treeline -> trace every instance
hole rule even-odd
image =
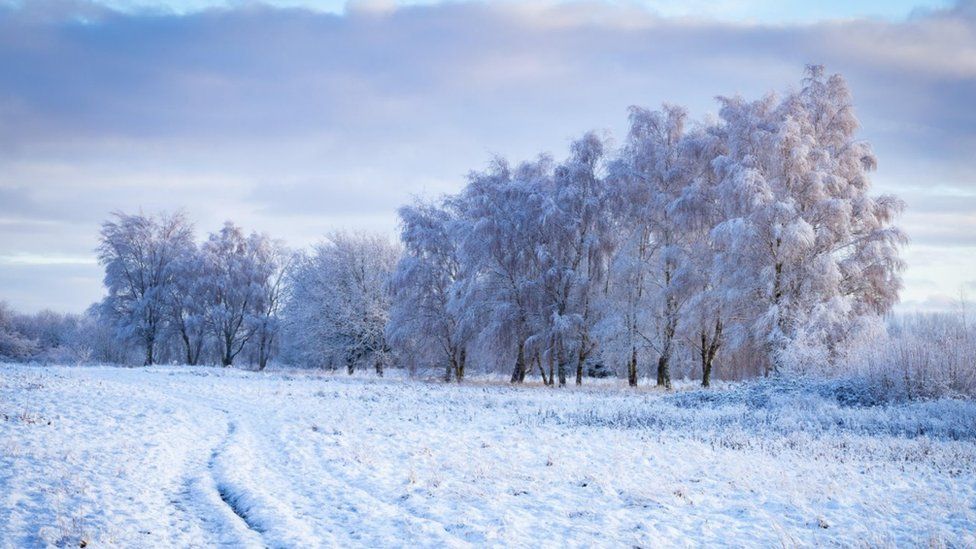
[[[259,369],[264,369],[275,350],[280,329],[279,312],[283,303],[286,273],[293,256],[281,242],[259,233],[245,234],[241,228],[229,222],[198,245],[195,239],[192,225],[183,214],[151,216],[117,213],[101,227],[98,257],[105,270],[104,282],[108,295],[96,308],[97,317],[104,324],[112,327],[121,340],[133,344],[142,354],[144,364],[149,365],[162,361],[173,361],[187,364],[212,363],[230,366],[243,355]]]
[[[184,215],[116,215],[102,226],[99,250],[108,295],[87,317],[130,349],[126,361],[268,365],[269,359],[306,367],[435,370],[446,380],[462,380],[468,371],[505,371],[513,383],[537,376],[548,385],[580,384],[586,376],[621,375],[633,386],[648,371],[666,388],[675,374],[700,377],[707,386],[715,368],[725,377],[737,378],[809,367],[825,370],[849,360],[859,341],[885,330],[881,319],[897,301],[903,264],[898,253],[906,238],[892,223],[903,204],[893,196],[871,196],[869,175],[877,164],[869,146],[855,137],[858,127],[845,81],[810,66],[798,91],[751,101],[739,97],[721,98],[718,119],[694,122],[681,107],[666,105],[659,111],[631,108],[629,134],[618,149],[593,131],[573,142],[565,160],[544,156],[514,165],[499,157],[469,177],[459,194],[400,208],[401,243],[366,234],[333,233],[311,250],[294,253],[264,234],[248,234],[230,223],[198,244]]]
[[[97,257],[105,270],[104,283],[108,295],[81,315],[67,315],[46,311],[31,315],[16,313],[0,302],[0,360],[35,362],[150,364],[163,363],[232,365],[244,362],[262,370],[277,351],[286,274],[294,255],[281,242],[259,233],[246,234],[230,221],[199,244],[195,239],[193,226],[182,213],[153,215],[117,213],[102,225]]]
[[[897,254],[906,237],[891,223],[903,204],[892,196],[869,196],[869,174],[877,164],[869,146],[855,137],[858,126],[845,80],[809,66],[800,89],[777,100],[772,94],[755,101],[722,97],[717,121],[691,123],[681,107],[667,105],[660,111],[631,108],[629,135],[617,152],[593,132],[572,143],[568,158],[558,162],[547,156],[516,165],[497,158],[486,170],[470,173],[467,186],[457,195],[400,209],[405,253],[393,277],[394,299],[387,331],[390,342],[415,361],[442,365],[445,379],[461,378],[471,357],[510,364],[513,383],[536,371],[546,384],[564,385],[570,375],[580,384],[587,369],[601,367],[624,371],[632,386],[649,364],[659,385],[670,387],[674,363],[696,364],[706,386],[717,359],[742,375],[775,372],[816,363],[821,367],[841,361],[862,334],[873,329],[897,301],[903,263]]]

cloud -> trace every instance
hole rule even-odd
[[[916,248],[945,240],[972,248],[976,162],[971,154],[976,144],[976,11],[971,3],[916,14],[902,21],[859,19],[800,24],[760,24],[659,16],[633,5],[586,2],[569,4],[457,3],[346,11],[346,15],[254,5],[174,14],[139,11],[121,13],[82,1],[45,1],[0,9],[0,254],[90,255],[99,223],[112,210],[187,208],[203,231],[214,230],[228,217],[302,247],[338,225],[394,232],[394,207],[416,194],[434,195],[459,189],[468,170],[483,166],[494,153],[525,159],[544,149],[561,155],[571,138],[589,129],[607,129],[622,137],[629,104],[685,103],[697,116],[715,112],[714,95],[754,95],[795,85],[806,62],[820,62],[849,78],[864,131],[880,157],[877,190],[904,193],[909,203],[905,226],[920,227]],[[35,266],[36,288],[57,283],[59,271]],[[925,189],[943,189],[934,200]],[[945,222],[936,232],[923,227]],[[22,268],[0,264],[0,271]],[[95,284],[88,299],[99,297]],[[953,217],[939,217],[949,207]]]
[[[13,265],[91,265],[98,264],[94,257],[87,256],[57,256],[45,255],[23,254],[17,254],[8,256],[0,256],[0,265],[6,264]]]
[[[59,311],[82,312],[97,298],[101,295],[100,287],[102,276],[101,269],[96,265],[77,265],[73,264],[51,265],[40,265],[31,264],[12,267],[5,265],[0,268],[0,285],[6,295],[0,301],[6,301],[18,310],[33,312],[48,309]]]

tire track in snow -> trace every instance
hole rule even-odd
[[[183,487],[176,498],[171,502],[182,515],[193,517],[198,522],[197,527],[208,534],[213,540],[206,545],[219,545],[229,547],[266,547],[260,536],[260,531],[253,528],[226,499],[212,472],[214,462],[236,427],[229,419],[225,419],[226,431],[211,451],[205,462],[199,462],[200,469],[190,472],[183,482]],[[221,412],[225,418],[229,417],[227,410],[215,410],[207,407],[206,413]],[[193,404],[186,400],[182,401],[187,404]]]
[[[315,449],[283,435],[281,425],[298,424],[305,416],[304,411],[269,404],[262,400],[241,399],[241,395],[198,391],[200,387],[180,387],[178,399],[206,414],[220,414],[226,418],[227,431],[221,442],[214,447],[201,475],[191,487],[198,500],[205,500],[210,513],[232,524],[237,537],[243,541],[229,544],[272,547],[355,546],[394,546],[414,543],[424,546],[469,547],[471,543],[436,520],[416,513],[405,506],[378,496],[343,472],[322,465],[323,456]],[[207,517],[201,512],[200,520],[206,523]]]
[[[288,489],[291,485],[282,482],[282,477],[267,466],[266,455],[255,451],[249,418],[259,417],[265,412],[251,407],[240,408],[241,402],[235,398],[205,391],[206,387],[178,385],[174,383],[166,387],[156,386],[154,390],[166,395],[175,407],[189,408],[202,416],[221,417],[226,428],[225,433],[203,458],[190,468],[182,489],[172,503],[182,515],[196,519],[198,528],[208,533],[210,538],[219,542],[206,544],[239,547],[319,547],[340,545],[328,535],[312,529],[294,510],[317,508],[313,501],[299,499]]]
[[[260,535],[264,533],[264,529],[250,518],[247,511],[241,504],[239,494],[235,494],[230,488],[214,479],[215,486],[220,499],[244,524],[248,529]],[[220,453],[222,447],[225,447],[236,430],[236,424],[229,420],[227,433],[222,444],[213,450],[207,465],[207,470],[213,478],[213,470]]]
[[[239,420],[230,420],[227,437],[223,443],[215,449],[208,469],[223,505],[232,512],[246,528],[261,539],[266,547],[306,547],[337,546],[336,541],[313,529],[303,518],[301,510],[315,507],[312,501],[297,494],[283,478],[267,466],[267,456],[257,451],[252,434]]]

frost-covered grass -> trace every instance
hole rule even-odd
[[[83,540],[90,546],[412,546],[652,546],[683,544],[774,546],[976,544],[976,403],[964,400],[886,403],[865,387],[849,382],[768,381],[729,385],[713,391],[621,391],[611,380],[578,389],[514,388],[487,378],[465,385],[292,371],[254,373],[213,368],[166,367],[130,369],[100,367],[48,368],[2,365],[0,369],[0,547],[78,545]]]
[[[780,435],[802,434],[812,436],[856,434],[867,436],[926,437],[944,440],[976,440],[976,406],[973,401],[948,399],[886,403],[884,395],[857,381],[773,379],[735,385],[726,390],[696,390],[678,393],[647,401],[632,400],[612,409],[596,408],[553,413],[557,419],[565,423],[597,424],[615,427],[667,429],[702,436],[720,431],[740,430],[752,433],[774,433]]]

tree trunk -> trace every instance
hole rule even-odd
[[[584,366],[582,360],[577,361],[576,374],[576,386],[582,386],[583,370]]]
[[[557,344],[559,364],[559,387],[566,387],[566,351],[563,347],[563,342],[560,340]]]
[[[674,298],[669,296],[666,301],[665,318],[665,323],[662,335],[662,346],[661,353],[659,357],[657,375],[657,387],[663,387],[668,390],[672,389],[670,374],[670,362],[674,337],[676,332],[678,307]],[[671,275],[669,270],[665,278],[670,286]]]
[[[705,330],[702,330],[700,334],[700,354],[702,369],[702,387],[706,388],[710,386],[711,366],[711,362],[709,359],[708,353],[707,334]]]
[[[547,378],[545,369],[542,364],[539,355],[536,355],[535,360],[537,366],[540,372],[541,377],[544,385],[549,385],[550,381]]]
[[[375,363],[375,370],[378,376],[379,377],[383,377],[384,372],[383,368],[383,364],[381,360],[377,360]]]
[[[270,344],[263,329],[260,338],[260,343],[258,347],[258,371],[263,371],[266,367],[268,360],[268,351]]]
[[[710,380],[712,368],[712,361],[708,360],[703,363],[703,368],[702,387],[706,388],[710,387]]]
[[[588,338],[584,336],[581,340],[577,357],[576,378],[576,386],[582,386],[583,372],[587,353],[586,346]]]
[[[457,363],[457,368],[455,377],[457,382],[460,383],[463,381],[465,373],[466,365],[466,349],[462,347],[459,352],[459,357]]]
[[[233,339],[231,335],[225,333],[224,340],[224,350],[222,354],[222,365],[225,367],[232,365],[233,358],[232,351]]]
[[[555,382],[555,360],[554,353],[550,350],[548,357],[548,364],[549,376],[548,385],[554,386]]]
[[[779,373],[782,359],[780,339],[785,337],[785,325],[783,321],[783,312],[781,309],[781,304],[783,292],[782,287],[783,264],[778,262],[774,266],[773,303],[776,308],[776,328],[777,332],[775,340],[770,337],[767,345],[769,362],[766,367],[765,376],[768,377],[770,373]],[[778,238],[776,242],[777,250],[781,242]]]
[[[707,333],[703,330],[701,334],[701,350],[702,372],[702,386],[706,388],[710,386],[710,381],[714,359],[721,345],[722,335],[722,324],[720,320],[716,320],[715,330],[710,343],[707,340]]]
[[[670,354],[669,352],[664,352],[659,358],[657,376],[657,384],[660,388],[662,386],[669,391],[672,387],[669,368]]]
[[[189,355],[192,360],[189,361],[190,365],[197,365],[200,360],[204,339],[202,335],[196,339],[196,343],[192,348],[192,354]]]
[[[456,370],[456,358],[452,355],[446,366],[444,377],[444,382],[448,384],[451,380],[453,370]]]
[[[767,362],[764,373],[763,374],[765,378],[778,373],[782,370],[783,350],[784,352],[783,343],[779,340],[771,340],[765,343],[765,345],[767,352]]]
[[[628,382],[630,387],[636,387],[638,379],[637,372],[637,351],[636,346],[632,346],[632,351],[630,359],[628,365]]]
[[[517,351],[516,363],[511,378],[511,383],[521,383],[524,381],[525,371],[524,346],[524,341],[519,340]]]
[[[154,364],[154,339],[148,339],[146,343],[146,354],[144,364],[145,366],[149,366]]]
[[[192,350],[192,346],[188,335],[185,329],[181,329],[181,335],[182,341],[184,345],[187,365],[194,365]]]

